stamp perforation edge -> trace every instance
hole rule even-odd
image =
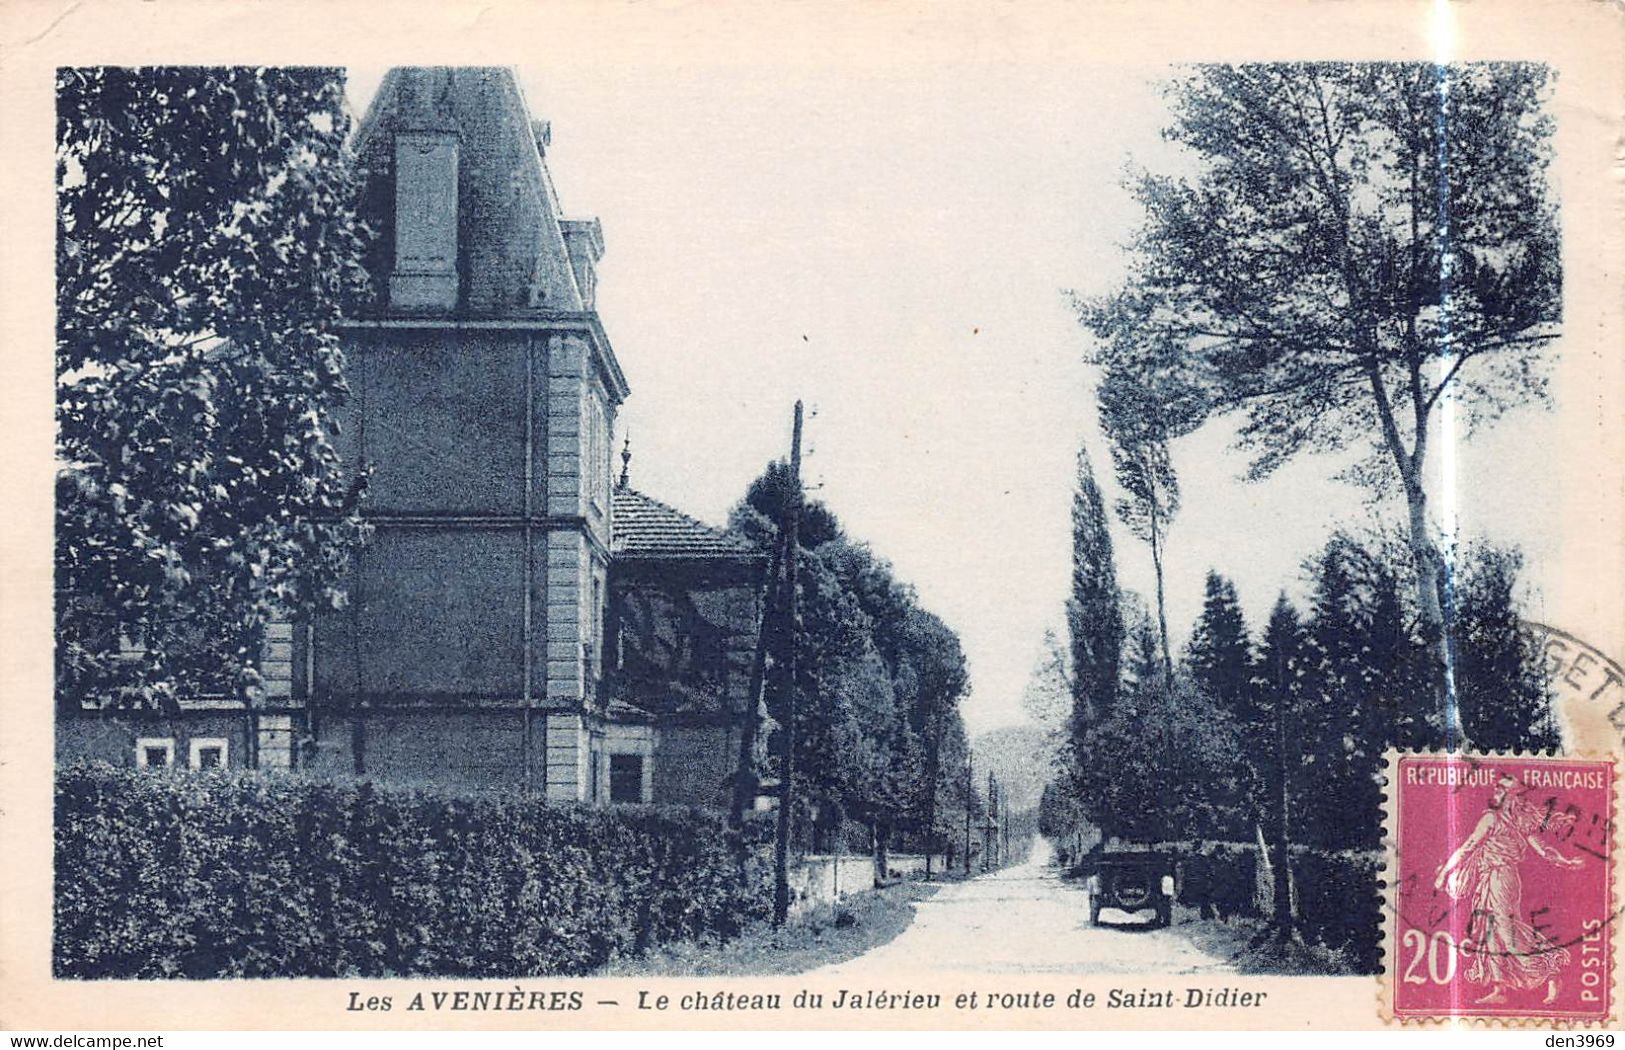
[[[1619,930],[1613,919],[1618,916],[1617,898],[1622,855],[1616,831],[1620,809],[1620,763],[1618,755],[1585,753],[1558,754],[1542,751],[1490,751],[1403,750],[1389,748],[1384,753],[1382,796],[1383,823],[1382,836],[1383,860],[1379,877],[1382,906],[1379,910],[1378,968],[1375,993],[1378,1016],[1385,1024],[1439,1029],[1462,1027],[1521,1029],[1567,1029],[1604,1027],[1618,1020],[1622,981],[1616,967]],[[1596,1018],[1538,1017],[1516,1014],[1443,1014],[1436,1016],[1402,1016],[1395,1013],[1390,941],[1398,926],[1390,917],[1397,914],[1398,874],[1398,769],[1402,757],[1496,761],[1583,761],[1607,763],[1609,771],[1607,790],[1609,838],[1609,859],[1605,882],[1607,935],[1603,938],[1610,996],[1605,1016]]]

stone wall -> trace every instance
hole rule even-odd
[[[803,913],[820,905],[829,904],[854,894],[875,889],[875,870],[873,857],[863,854],[805,855],[793,863],[789,875],[793,915]],[[925,869],[925,855],[893,854],[888,857],[888,878],[913,878],[922,876]],[[933,870],[941,870],[939,863],[933,865]]]
[[[293,763],[294,716],[286,710],[264,709],[253,720],[244,709],[192,709],[173,714],[147,711],[109,711],[57,717],[54,730],[57,764],[83,760],[103,761],[123,769],[142,765],[139,755],[141,741],[168,741],[172,765],[186,769],[194,762],[194,745],[216,747],[223,743],[226,768],[246,768],[257,751],[260,768],[287,768]]]

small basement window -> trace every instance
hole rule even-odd
[[[174,753],[174,738],[137,738],[136,743],[136,763],[139,768],[167,768],[173,765]]]
[[[228,765],[228,741],[223,738],[193,738],[190,743],[190,768],[197,770],[222,769]]]
[[[609,778],[610,782],[610,803],[627,803],[634,804],[643,802],[643,756],[634,754],[612,754],[610,758]]]

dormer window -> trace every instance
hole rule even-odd
[[[399,132],[395,141],[395,266],[390,282],[390,304],[397,309],[451,310],[457,303],[458,143],[456,135],[438,132]]]

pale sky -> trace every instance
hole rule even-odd
[[[1176,162],[1158,135],[1164,117],[1151,69],[1066,66],[903,67],[880,74],[743,66],[603,70],[581,65],[520,67],[532,114],[553,124],[548,162],[567,217],[600,217],[607,249],[599,270],[598,310],[632,387],[616,439],[631,433],[633,486],[718,525],[768,459],[786,454],[792,402],[808,403],[806,477],[855,537],[868,542],[962,638],[974,684],[963,710],[972,733],[1023,719],[1019,702],[1046,627],[1060,627],[1070,568],[1070,504],[1078,439],[1086,439],[1110,499],[1109,456],[1094,421],[1086,339],[1062,291],[1106,292],[1122,274],[1118,245],[1132,233],[1139,213],[1119,183],[1127,161],[1157,168]],[[1339,523],[1402,519],[1397,496],[1369,507],[1366,492],[1330,480],[1339,464],[1305,457],[1261,485],[1236,480],[1245,463],[1217,425],[1175,446],[1185,505],[1168,538],[1169,633],[1181,645],[1200,606],[1203,574],[1210,566],[1233,578],[1255,632],[1281,588],[1300,595],[1300,565]],[[1523,545],[1538,596],[1542,565],[1554,560],[1561,473],[1536,451],[1553,443],[1555,414],[1525,407],[1461,450],[1458,491],[1464,533]],[[1120,527],[1114,530],[1121,583],[1151,596],[1150,556]],[[354,69],[351,86],[361,113],[383,71]]]

